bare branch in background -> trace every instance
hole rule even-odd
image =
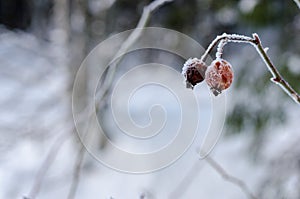
[[[136,27],[126,40],[124,42],[120,48],[120,50],[116,53],[115,58],[116,58],[123,55],[133,43],[137,41],[137,40],[141,35],[144,27],[145,27],[148,20],[154,10],[157,9],[164,4],[168,2],[172,2],[174,0],[157,0],[152,2],[148,5],[144,7],[142,15]],[[101,89],[101,92],[97,94],[97,95],[98,102],[104,98],[107,94],[112,83],[116,70],[121,59],[117,59],[117,61],[113,64],[109,66],[107,75]]]
[[[68,128],[67,130],[64,130],[62,135],[58,136],[58,137],[54,142],[53,146],[51,147],[49,152],[46,158],[43,162],[35,178],[34,183],[29,193],[27,198],[32,199],[36,198],[39,192],[43,182],[45,176],[51,165],[54,161],[60,149],[63,144],[67,139],[68,138],[70,138],[70,134],[64,132],[69,132]]]
[[[243,193],[250,199],[258,199],[250,190],[245,183],[241,180],[227,173],[224,168],[212,158],[209,155],[202,159],[201,157],[201,160],[205,160],[223,179],[231,183],[240,188]],[[181,198],[197,176],[199,172],[203,167],[202,161],[197,161],[193,166],[188,172],[186,175],[170,195],[169,199],[170,198]]]
[[[153,11],[161,6],[166,3],[174,0],[157,0],[144,7],[142,15],[138,23],[138,24],[134,30],[125,41],[120,48],[120,50],[116,53],[115,57],[117,57],[124,54],[133,43],[135,43],[142,33],[142,28],[144,28],[152,12]],[[74,166],[74,171],[72,183],[69,191],[68,198],[68,199],[72,199],[75,198],[81,171],[84,157],[86,150],[83,145],[81,145],[80,150],[78,154],[76,162]],[[114,76],[119,63],[121,59],[118,59],[118,61],[109,67],[107,75],[101,89],[100,88],[101,93],[97,95],[97,97],[96,101],[99,102],[104,99],[105,95],[106,96],[113,81]],[[87,131],[86,136],[88,133]]]
[[[61,136],[60,134],[56,140],[55,140],[48,153],[48,154],[40,167],[38,172],[35,178],[34,183],[28,195],[29,196],[24,198],[28,199],[35,199],[37,196],[43,183],[45,175],[51,166],[55,159],[59,151],[63,145],[65,141],[66,141],[70,138],[72,134],[71,133],[74,129],[74,122],[73,120],[68,123],[67,123],[65,128],[60,130]],[[83,122],[84,117],[83,117],[89,109],[85,109],[82,113],[82,117],[79,118],[79,122]]]
[[[176,186],[170,194],[168,198],[182,198],[185,193],[188,189],[190,185],[194,182],[195,179],[198,175],[203,167],[202,161],[196,161],[192,167],[187,173],[177,186]]]
[[[224,168],[222,168],[220,164],[215,161],[214,159],[209,156],[205,156],[207,157],[204,159],[218,174],[220,174],[223,179],[239,187],[243,193],[245,193],[249,199],[258,199],[250,190],[245,183],[241,180],[227,173]]]
[[[70,199],[75,198],[76,192],[78,185],[80,177],[80,172],[82,167],[83,159],[84,161],[84,156],[86,152],[85,150],[86,150],[84,146],[83,145],[80,149],[79,153],[78,153],[76,161],[75,166],[73,177],[70,189],[67,198]]]
[[[91,130],[92,132],[92,126],[90,116],[87,121],[87,125],[85,125],[84,132],[82,140],[79,138],[78,137],[80,144],[80,149],[76,158],[76,160],[74,164],[73,174],[71,184],[68,195],[67,199],[71,199],[75,198],[77,189],[79,183],[82,166],[86,152],[87,152],[84,143],[89,140],[92,140],[90,136],[92,135]],[[89,111],[88,114],[90,114],[90,109],[88,108],[85,109],[86,112]],[[81,120],[82,122],[84,117],[81,118]]]

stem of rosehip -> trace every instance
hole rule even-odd
[[[226,38],[222,40],[221,40],[218,45],[216,55],[216,59],[221,59],[223,53],[223,49],[224,47],[227,43],[228,42]]]
[[[250,43],[254,41],[254,39],[252,38],[241,35],[233,34],[229,34],[223,33],[223,34],[216,37],[210,44],[204,53],[201,57],[200,60],[204,62],[213,49],[218,43],[223,41],[224,39],[226,42],[223,46],[228,42],[233,42],[246,43]]]
[[[226,33],[223,33],[223,34],[216,37],[210,44],[204,53],[201,57],[200,60],[204,62],[205,62],[205,61],[207,58],[209,54],[218,43],[222,40],[228,37]]]

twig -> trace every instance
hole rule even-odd
[[[67,133],[63,133],[63,135],[60,135],[54,142],[54,143],[45,159],[40,167],[40,168],[35,178],[35,180],[33,185],[29,193],[27,198],[34,199],[38,194],[42,185],[45,175],[50,167],[52,162],[53,162],[56,157],[58,152],[63,144],[67,139],[67,138],[71,136]]]
[[[104,82],[100,93],[97,94],[98,102],[106,96],[112,83],[115,73],[119,63],[120,62],[122,57],[127,51],[131,45],[137,41],[137,40],[141,35],[144,27],[145,27],[148,20],[152,12],[164,4],[168,2],[172,2],[174,0],[157,0],[152,2],[148,5],[144,7],[142,15],[136,27],[126,40],[124,42],[117,53],[116,52],[115,58],[121,56],[121,58],[117,59],[115,63],[111,65],[108,69],[108,71]]]
[[[256,199],[258,198],[254,195],[243,181],[233,176],[228,174],[224,169],[225,168],[222,168],[220,164],[215,161],[214,159],[209,156],[208,155],[205,159],[208,164],[218,173],[220,174],[223,179],[237,186],[246,194],[249,199]]]
[[[126,52],[132,44],[136,42],[136,41],[141,35],[143,28],[145,27],[148,20],[150,16],[151,12],[163,5],[165,3],[173,1],[174,0],[157,0],[144,7],[142,15],[136,27],[126,40],[124,42],[120,48],[120,50],[116,53],[115,58],[126,53]],[[76,192],[77,189],[84,156],[86,152],[84,146],[85,145],[82,145],[78,154],[77,159],[75,165],[72,183],[69,191],[68,198],[68,199],[72,199],[75,198]],[[118,58],[114,64],[109,66],[107,74],[105,80],[102,85],[101,92],[97,94],[96,104],[102,100],[104,99],[104,98],[108,93],[110,87],[113,81],[114,76],[119,63],[122,60]],[[86,136],[88,133],[87,131]]]
[[[79,153],[78,153],[75,165],[75,167],[72,181],[68,195],[67,199],[71,199],[75,198],[76,192],[78,185],[80,177],[80,172],[82,167],[83,159],[84,161],[85,150],[86,150],[83,145],[80,149]]]
[[[86,153],[86,149],[84,143],[88,140],[90,140],[90,137],[87,137],[91,135],[89,127],[90,127],[92,121],[90,117],[92,117],[91,111],[92,109],[91,105],[89,108],[89,106],[83,111],[86,112],[87,112],[88,116],[89,116],[87,122],[83,131],[84,132],[82,136],[83,136],[82,140],[81,141],[79,137],[78,139],[80,140],[80,147],[77,157],[76,155],[76,160],[74,166],[73,175],[72,179],[71,184],[68,195],[67,199],[71,199],[75,198],[77,189],[79,183],[80,175],[84,158],[84,157]],[[82,120],[83,117],[79,118]],[[98,132],[101,133],[103,132]]]
[[[203,167],[202,161],[196,161],[192,167],[187,173],[181,181],[174,189],[170,194],[171,195],[167,198],[181,198],[188,189],[188,188],[192,183],[195,179]]]
[[[273,64],[267,54],[262,45],[258,35],[255,32],[253,35],[254,40],[255,39],[252,43],[255,45],[257,50],[267,66],[273,76],[274,77],[270,80],[281,87],[296,103],[300,104],[300,97],[299,95],[288,83],[281,75],[277,69]]]
[[[56,157],[64,142],[68,140],[71,136],[73,134],[69,133],[74,129],[74,122],[73,120],[67,123],[66,122],[66,127],[60,130],[62,133],[54,142],[49,151],[45,159],[39,169],[34,181],[34,183],[30,191],[29,192],[28,197],[24,197],[24,198],[29,199],[35,199],[37,196],[43,183],[44,178],[51,165]],[[82,122],[85,117],[83,117],[89,109],[87,107],[82,113],[82,117],[79,117],[79,121]]]
[[[272,62],[267,54],[267,49],[266,49],[262,46],[261,41],[256,33],[253,34],[253,38],[248,37],[241,35],[232,34],[228,34],[224,33],[223,35],[217,36],[215,40],[211,43],[201,58],[202,61],[205,61],[208,56],[208,55],[216,45],[220,42],[220,43],[217,50],[216,57],[220,58],[222,54],[223,48],[226,44],[230,42],[241,43],[248,43],[253,45],[265,63],[266,65],[273,77],[271,79],[272,82],[280,86],[297,104],[300,104],[300,96],[289,84],[282,76]]]

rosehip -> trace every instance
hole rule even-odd
[[[205,77],[205,72],[207,68],[206,64],[199,59],[197,58],[189,58],[185,63],[182,70],[182,74],[183,74],[186,80],[186,87],[189,88],[193,88],[197,84],[203,81]]]
[[[229,88],[233,80],[233,71],[231,66],[230,63],[223,59],[217,59],[216,61],[215,59],[207,69],[205,75],[206,82],[215,96],[216,96],[226,89]]]

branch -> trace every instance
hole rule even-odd
[[[257,50],[267,66],[269,70],[273,76],[273,78],[271,78],[271,81],[280,86],[296,103],[300,104],[300,97],[299,95],[289,84],[281,75],[277,69],[273,64],[267,54],[265,49],[263,47],[260,40],[258,35],[255,32],[253,35],[254,40],[255,38],[254,42],[252,42],[256,47]]]
[[[294,0],[294,1],[300,10],[300,0]]]
[[[119,63],[120,63],[122,56],[126,53],[130,46],[137,41],[137,40],[141,35],[144,27],[145,27],[148,20],[152,12],[164,4],[168,2],[172,2],[174,0],[157,0],[152,2],[148,5],[144,7],[142,15],[136,27],[126,40],[124,42],[120,48],[120,49],[116,54],[115,58],[116,58],[121,55],[122,55],[120,59],[117,59],[115,63],[114,64],[109,66],[107,74],[100,93],[97,94],[98,101],[99,101],[105,97],[108,93],[110,87],[114,78],[115,73]]]
[[[84,160],[85,150],[86,150],[84,146],[82,145],[76,159],[75,168],[74,170],[72,182],[70,188],[67,199],[71,199],[75,198],[76,192],[79,182],[80,176],[80,172],[82,168],[83,160]]]
[[[63,144],[70,136],[71,135],[67,133],[63,133],[63,135],[59,136],[55,141],[42,164],[35,178],[34,183],[28,195],[28,197],[23,197],[26,198],[32,199],[36,198],[39,192],[43,182],[45,176],[52,163],[56,157],[60,149]]]
[[[208,156],[205,159],[210,166],[219,174],[220,174],[223,179],[237,186],[241,189],[241,191],[245,193],[249,199],[256,199],[258,198],[254,195],[243,181],[229,174],[222,168],[220,164],[219,164],[212,158]]]
[[[223,34],[216,37],[210,44],[203,55],[201,57],[201,61],[205,62],[209,54],[218,43],[222,40],[226,40],[228,42],[241,42],[248,43],[252,41],[253,41],[253,39],[249,37],[239,35],[235,34],[231,34],[231,35],[224,33]]]
[[[59,151],[63,145],[65,141],[66,141],[70,138],[72,134],[70,132],[74,130],[74,122],[73,120],[71,121],[66,123],[66,127],[65,127],[58,132],[58,134],[60,134],[54,142],[49,151],[45,159],[41,165],[34,180],[33,186],[32,187],[29,192],[28,196],[25,196],[24,199],[35,199],[40,191],[40,189],[43,183],[45,176],[51,165],[54,161]],[[82,117],[89,111],[89,108],[86,108],[82,113],[82,114],[78,121],[82,122],[85,118],[86,117]]]
[[[187,173],[177,186],[175,187],[171,193],[170,193],[168,198],[183,198],[184,194],[188,189],[190,185],[194,182],[195,178],[196,178],[203,167],[202,161],[197,161]]]
[[[161,6],[165,3],[173,1],[174,0],[157,0],[152,2],[148,5],[144,7],[142,15],[136,27],[133,31],[124,42],[120,48],[120,50],[116,53],[115,58],[116,58],[121,55],[125,54],[132,44],[134,44],[141,35],[142,33],[143,28],[145,27],[148,20],[150,16],[153,11]],[[75,198],[76,192],[78,185],[81,170],[84,157],[86,151],[83,145],[81,145],[81,147],[77,157],[76,162],[74,166],[74,170],[72,183],[69,191],[68,198],[68,199],[72,199]],[[102,85],[101,92],[97,94],[97,103],[104,99],[106,95],[107,95],[113,81],[117,67],[121,60],[122,59],[117,59],[117,60],[114,64],[109,66],[107,74],[105,80]],[[87,131],[85,136],[89,135]]]
[[[90,118],[92,115],[90,112],[90,107],[88,107],[83,111],[86,112],[88,111],[89,117],[87,120],[87,124],[84,129],[83,132],[84,132],[82,136],[83,136],[82,141],[79,137],[80,147],[77,157],[76,155],[76,160],[74,166],[72,179],[70,188],[69,190],[67,199],[71,199],[75,198],[77,189],[79,183],[82,166],[85,154],[86,154],[86,149],[84,143],[86,143],[87,140],[94,140],[90,137],[91,135],[91,130],[90,128],[92,119]],[[81,120],[79,121],[83,121],[84,116],[79,119]],[[101,133],[103,132],[98,132]]]
[[[230,42],[241,43],[248,43],[253,45],[265,63],[266,65],[273,77],[271,79],[272,82],[278,85],[298,104],[300,104],[300,97],[299,95],[289,84],[282,76],[272,62],[266,52],[267,48],[266,49],[262,46],[261,41],[256,33],[253,34],[253,38],[248,37],[241,35],[231,34],[231,35],[224,33],[223,35],[217,36],[215,40],[211,43],[201,58],[202,61],[205,61],[209,54],[215,46],[219,43],[216,55],[217,58],[221,58],[223,50],[223,48],[226,44]]]

